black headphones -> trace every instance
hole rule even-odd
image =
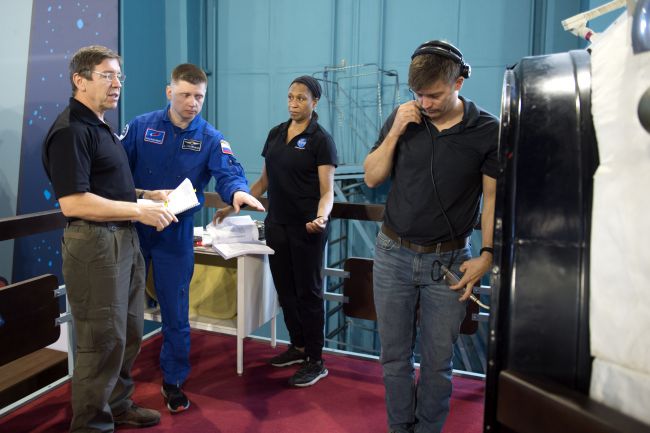
[[[414,52],[411,57],[411,60],[420,55],[429,54],[433,54],[448,58],[461,66],[460,77],[469,78],[471,74],[471,66],[465,63],[461,51],[452,44],[438,40],[431,40],[420,45]]]

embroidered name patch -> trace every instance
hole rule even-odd
[[[233,155],[233,153],[229,143],[227,141],[223,140],[220,141],[221,149],[223,154]]]
[[[307,142],[307,139],[303,137],[304,138],[300,138],[297,142],[295,148],[302,150],[304,150],[305,147]]]
[[[182,145],[182,149],[185,150],[190,150],[198,152],[201,150],[201,146],[202,142],[200,140],[190,139],[184,139]]]
[[[147,128],[145,132],[144,141],[149,142],[156,144],[163,144],[165,133],[164,131],[159,131],[151,128]]]

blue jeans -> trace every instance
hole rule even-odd
[[[466,311],[466,304],[458,301],[461,292],[450,290],[444,280],[434,281],[431,270],[435,259],[447,266],[452,254],[456,255],[451,268],[460,277],[459,265],[471,257],[469,246],[454,252],[419,254],[400,246],[381,232],[377,235],[373,272],[374,297],[381,347],[381,361],[385,386],[388,421],[391,430],[397,432],[440,432],[447,416],[452,388],[451,380],[453,347]],[[415,381],[414,352],[418,324],[420,329],[419,347],[421,356],[419,381]],[[418,323],[417,312],[418,300],[420,312]]]

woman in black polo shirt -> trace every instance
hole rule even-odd
[[[265,161],[260,178],[251,186],[251,194],[259,198],[268,190],[268,212],[265,222],[265,234],[267,243],[276,253],[269,256],[271,271],[291,341],[288,350],[269,360],[270,365],[282,367],[298,363],[304,364],[289,380],[289,385],[301,387],[310,386],[328,374],[322,360],[324,316],[322,277],[323,254],[328,234],[328,219],[333,203],[333,182],[337,159],[336,147],[330,134],[317,123],[318,115],[314,112],[321,94],[321,88],[317,80],[309,76],[302,76],[293,80],[288,91],[288,109],[291,119],[276,126],[270,130],[262,152]],[[225,208],[215,213],[215,220],[221,221],[233,208]]]

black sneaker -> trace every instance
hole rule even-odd
[[[137,427],[147,427],[157,425],[160,421],[160,413],[156,410],[144,408],[133,404],[130,408],[121,414],[112,416],[115,426],[121,426],[123,425]]]
[[[301,387],[305,387],[313,385],[322,378],[326,377],[329,371],[325,368],[322,360],[315,360],[307,359],[305,363],[289,380],[289,384],[292,386]]]
[[[168,384],[164,382],[161,388],[161,392],[165,400],[167,407],[171,413],[178,413],[186,410],[190,407],[190,403],[188,399],[179,386]]]
[[[303,352],[297,349],[291,344],[286,351],[270,359],[268,363],[276,367],[283,367],[298,363],[302,363],[305,362],[306,356]]]

